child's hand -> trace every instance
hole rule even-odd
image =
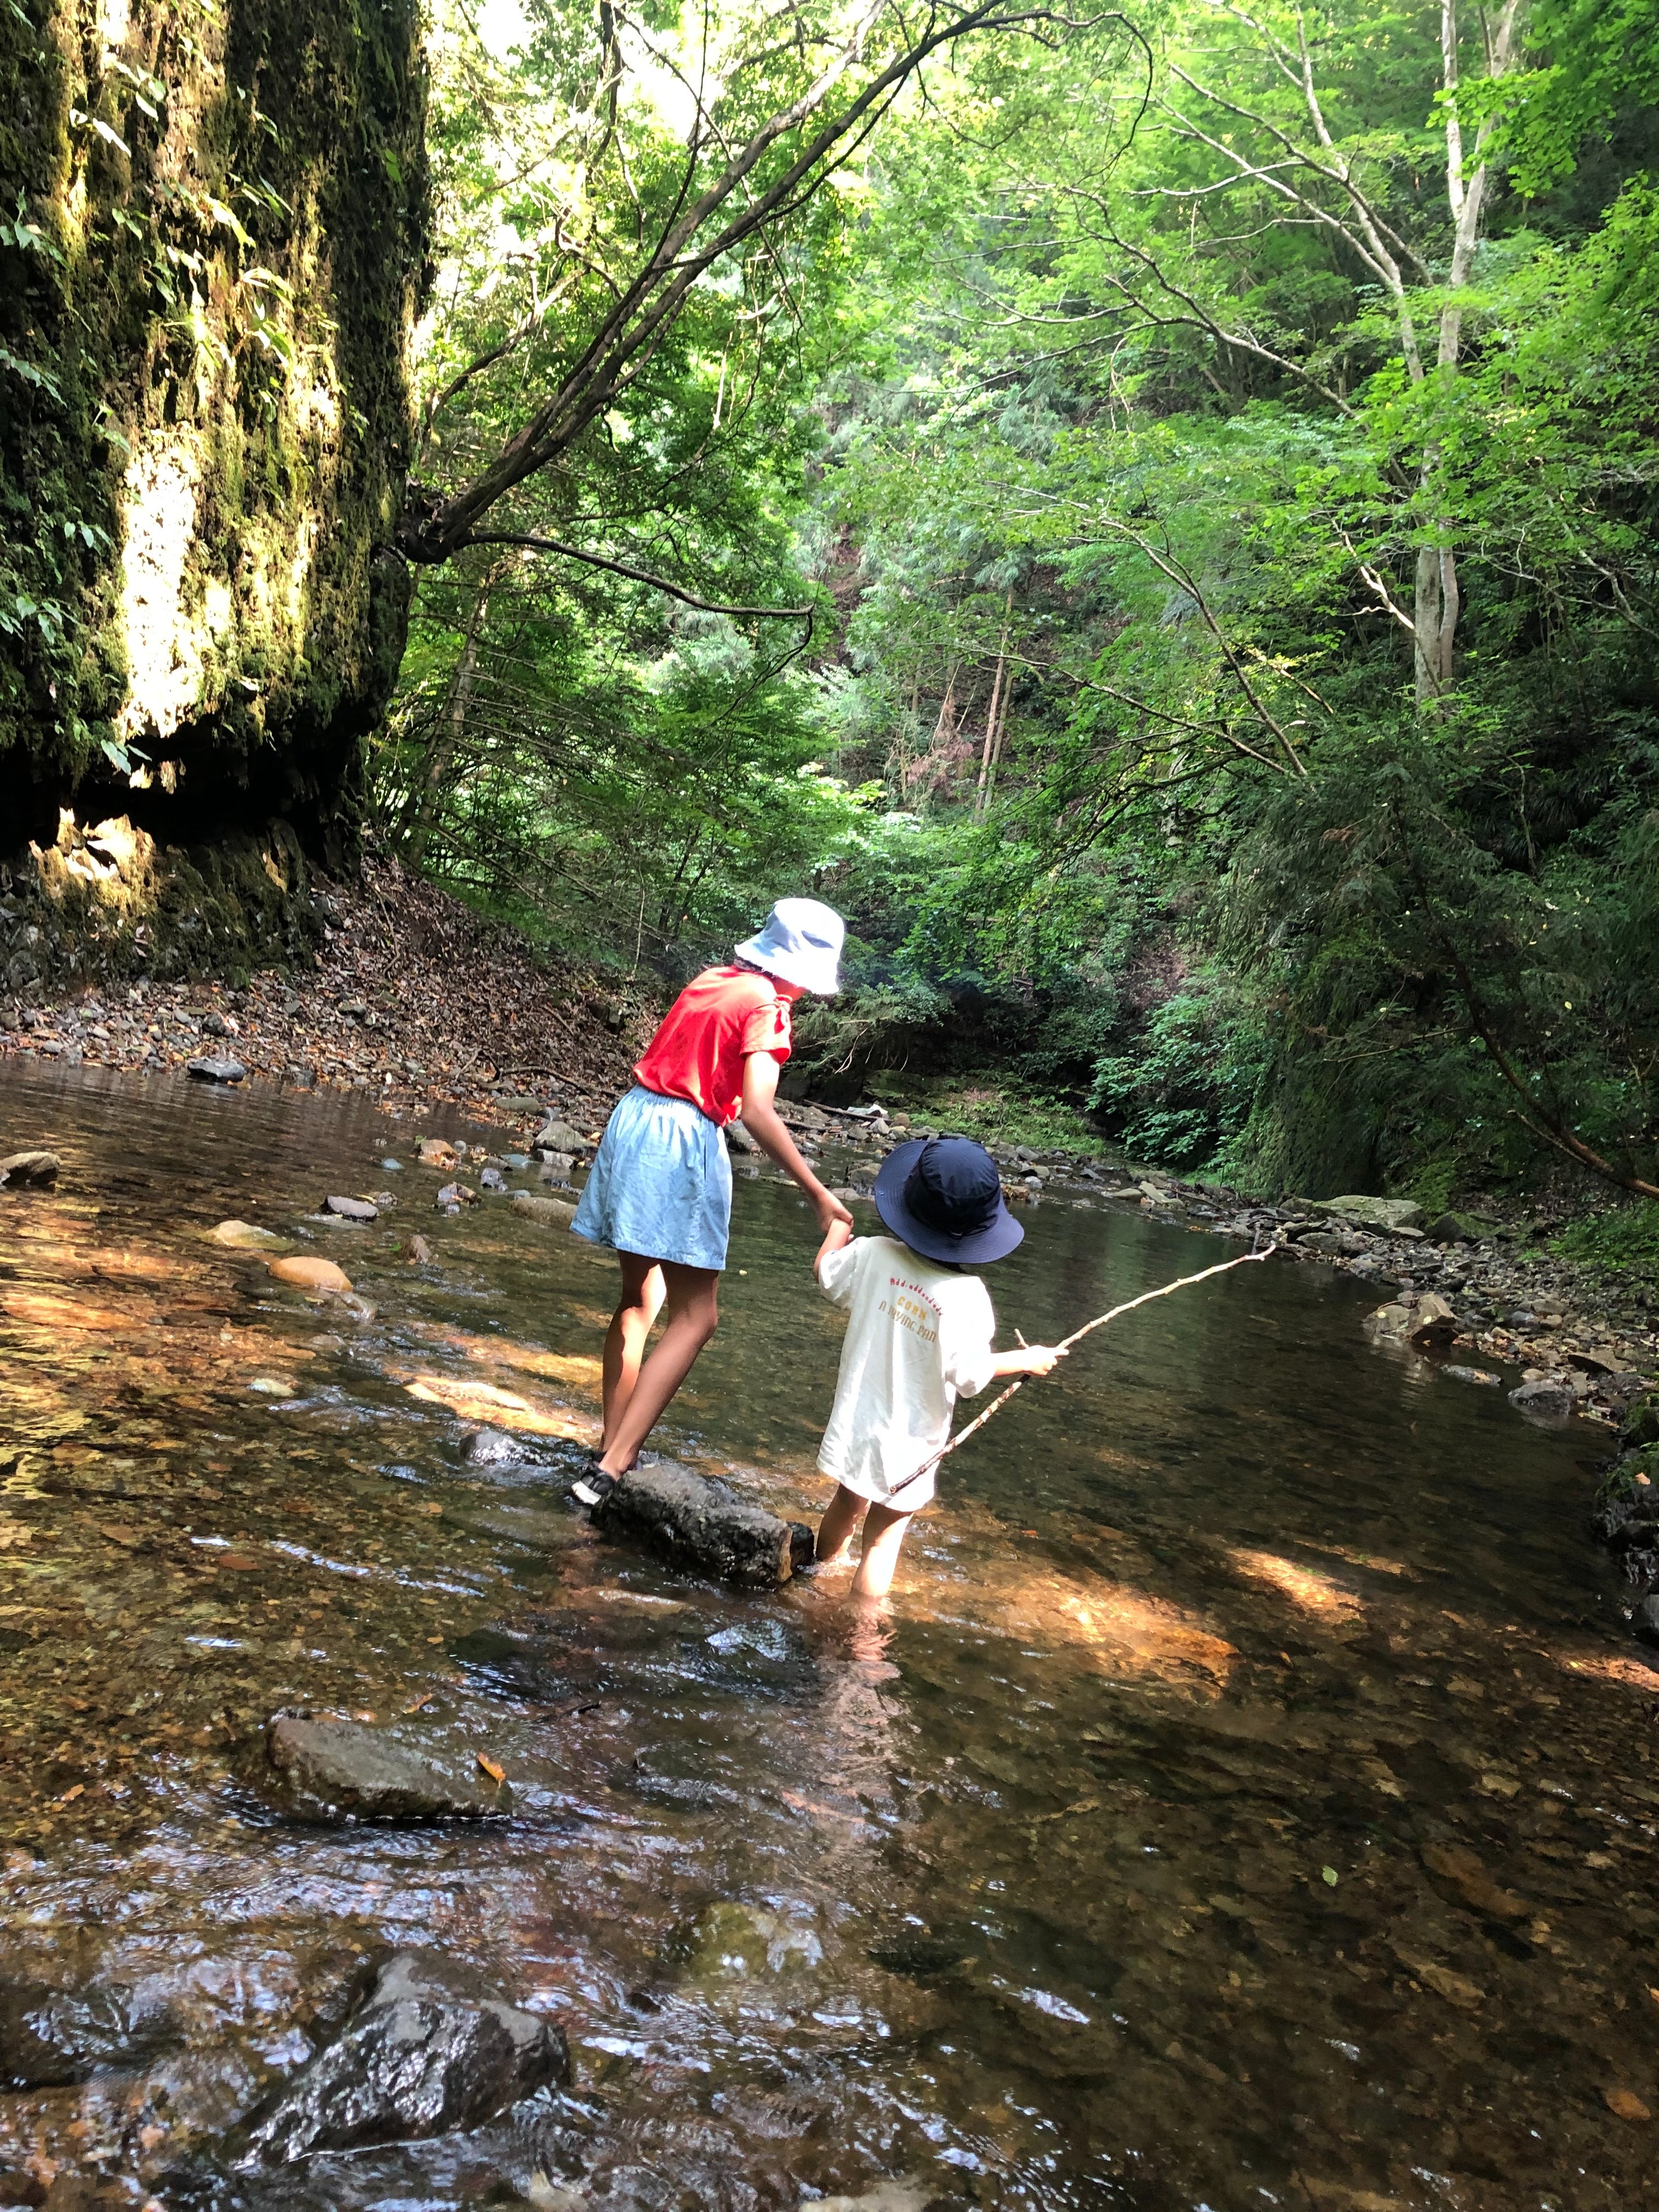
[[[1069,1346],[1031,1346],[1024,1348],[1023,1355],[1023,1372],[1037,1376],[1045,1376],[1050,1374],[1059,1361],[1068,1355]]]
[[[830,1191],[820,1186],[814,1199],[820,1226],[826,1233],[837,1225],[851,1230],[854,1224],[849,1208]]]

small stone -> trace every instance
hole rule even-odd
[[[324,1201],[324,1210],[330,1214],[348,1221],[362,1224],[372,1222],[379,1218],[379,1208],[372,1203],[343,1195],[329,1195]]]
[[[491,1165],[484,1168],[480,1174],[479,1181],[482,1189],[500,1193],[506,1188],[506,1179],[500,1168]]]
[[[1577,1402],[1573,1390],[1565,1381],[1546,1377],[1525,1382],[1508,1394],[1509,1402],[1530,1419],[1540,1421],[1560,1421],[1573,1414]]]
[[[542,1114],[545,1110],[542,1100],[532,1095],[511,1093],[496,1093],[495,1103],[504,1112],[526,1116]]]
[[[402,1163],[395,1158],[387,1157],[381,1159],[379,1164],[384,1172],[402,1172]]]
[[[199,1080],[222,1085],[237,1085],[246,1079],[248,1070],[234,1059],[204,1055],[192,1058],[186,1061],[186,1069],[189,1075]]]
[[[1441,1373],[1448,1378],[1471,1384],[1495,1387],[1500,1382],[1501,1377],[1494,1372],[1462,1364],[1449,1364],[1441,1369]]]
[[[440,1209],[458,1211],[465,1205],[472,1205],[477,1203],[477,1193],[469,1187],[456,1181],[442,1187],[437,1194],[434,1204]]]
[[[0,1188],[46,1187],[56,1182],[61,1164],[58,1156],[50,1151],[33,1150],[17,1152],[0,1160]]]
[[[309,1291],[337,1294],[350,1293],[353,1286],[348,1276],[334,1263],[325,1259],[298,1255],[276,1259],[270,1262],[268,1272],[276,1280]]]
[[[339,1001],[338,1011],[342,1015],[350,1018],[361,1019],[367,1016],[370,1011],[367,1003],[359,998]]]
[[[214,1009],[208,1012],[202,1019],[201,1026],[204,1033],[215,1037],[236,1036],[240,1032],[240,1025],[234,1017],[228,1017]]]
[[[409,1253],[411,1262],[422,1265],[430,1263],[433,1255],[431,1247],[424,1237],[418,1234],[411,1235],[409,1246]]]

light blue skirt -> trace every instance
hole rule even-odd
[[[623,1252],[695,1267],[720,1270],[726,1265],[733,1180],[726,1143],[719,1127],[691,1103],[635,1085],[617,1103],[610,1118],[571,1226],[575,1234]]]

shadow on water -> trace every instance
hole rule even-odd
[[[715,1590],[596,1540],[564,1502],[564,1477],[588,1428],[611,1263],[495,1200],[445,1218],[409,1127],[356,1102],[4,1071],[6,1146],[51,1142],[65,1161],[56,1192],[0,1196],[0,2203],[281,2207],[775,2207],[848,2192],[890,2212],[935,2204],[1493,2212],[1641,2203],[1650,2136],[1629,2100],[1659,2110],[1653,1676],[1624,1644],[1606,1573],[1582,1534],[1594,1439],[1529,1431],[1503,1405],[1361,1340],[1364,1293],[1323,1271],[1271,1263],[1147,1309],[1091,1343],[950,1463],[942,1504],[916,1527],[890,1613],[860,1622],[827,1577],[761,1600]],[[408,1944],[443,1950],[569,2033],[576,2079],[470,2134],[237,2173],[218,2162],[225,2130],[331,2033],[367,1961]],[[678,1409],[680,1443],[733,1462],[754,1492],[797,1512],[822,1502],[811,1461],[833,1382],[839,1320],[811,1291],[809,1218],[790,1188],[742,1182],[723,1325]],[[511,1778],[514,1816],[478,1827],[309,1829],[276,1817],[248,1787],[264,1717],[288,1704],[371,1715],[462,1762],[483,1753]],[[992,1280],[1000,1313],[1035,1342],[1214,1255],[1212,1242],[1060,1200]],[[281,1231],[347,1266],[363,1304],[310,1304],[204,1234],[228,1215]],[[364,1229],[307,1218],[327,1191],[397,1199]],[[479,1419],[502,1438],[494,1460],[465,1441]]]

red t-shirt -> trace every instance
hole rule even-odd
[[[634,1073],[639,1084],[658,1093],[688,1099],[720,1127],[732,1121],[740,1112],[745,1060],[751,1053],[768,1052],[781,1063],[790,1056],[792,1037],[790,1007],[770,977],[738,965],[709,969],[694,979],[677,998]]]

